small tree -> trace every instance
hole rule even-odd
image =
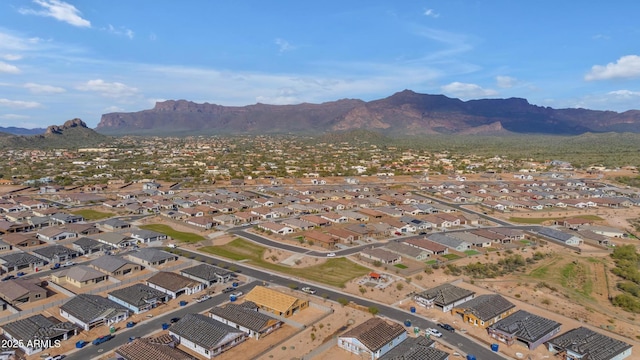
[[[396,287],[398,291],[401,291],[404,287],[402,283],[397,283]]]
[[[368,311],[373,315],[377,315],[379,313],[379,309],[377,307],[373,306],[372,306],[368,308]]]
[[[342,297],[337,299],[337,302],[343,306],[346,306],[349,302],[346,298],[342,298]]]
[[[367,291],[368,290],[364,287],[359,287],[359,289],[360,293],[364,295]]]

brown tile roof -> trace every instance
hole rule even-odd
[[[375,352],[394,339],[406,331],[402,325],[394,323],[388,323],[380,318],[374,317],[357,326],[341,335],[342,338],[347,337],[356,338],[372,352]]]
[[[170,272],[161,272],[163,271],[157,273],[148,279],[147,282],[161,287],[168,290],[173,291],[177,291],[186,287],[192,287],[201,283],[178,274]]]
[[[185,353],[178,349],[165,345],[150,342],[148,339],[137,339],[129,343],[121,346],[115,351],[118,355],[123,357],[128,360],[195,360],[196,358]]]

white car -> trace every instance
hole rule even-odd
[[[442,337],[442,333],[438,330],[433,328],[430,328],[425,330],[426,333],[432,336],[438,337]]]
[[[309,294],[316,294],[316,290],[312,288],[308,287],[304,287],[300,289],[302,290],[300,291],[302,291]]]
[[[332,252],[330,253],[329,253],[325,256],[330,257],[335,257],[336,255],[336,254]]]
[[[199,303],[207,300],[211,298],[211,296],[209,295],[204,295],[200,297],[195,301]]]

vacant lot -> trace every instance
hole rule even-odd
[[[323,263],[311,266],[299,268],[294,268],[272,263],[264,260],[264,254],[266,248],[242,239],[236,239],[227,244],[218,246],[207,246],[199,250],[238,261],[245,260],[252,264],[265,268],[298,277],[338,287],[344,287],[347,282],[354,278],[359,277],[369,272],[367,268],[357,264],[345,258],[337,258],[329,259]]]
[[[141,225],[140,228],[154,231],[165,234],[176,240],[183,242],[190,243],[194,243],[206,240],[203,236],[194,233],[178,231],[167,225],[163,224],[149,224],[147,225]]]
[[[86,219],[84,220],[93,221],[100,220],[104,219],[109,218],[115,215],[114,213],[105,212],[101,212],[96,210],[87,209],[83,209],[81,210],[77,210],[72,212],[72,214],[84,217]]]

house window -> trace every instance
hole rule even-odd
[[[34,298],[36,298],[36,299],[41,297],[41,294],[35,294]]]

